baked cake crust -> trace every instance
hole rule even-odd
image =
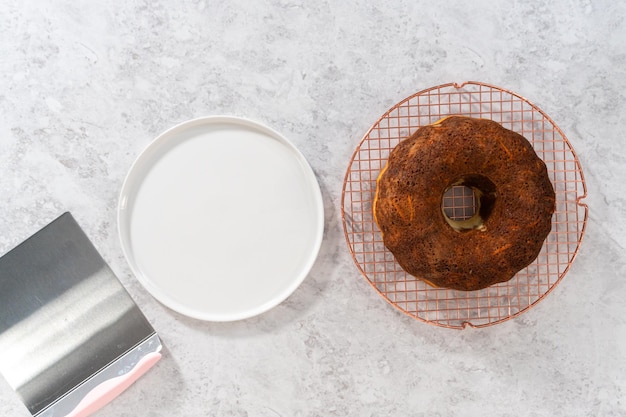
[[[544,163],[524,137],[490,120],[456,116],[451,116],[419,129],[410,137],[400,142],[390,153],[387,164],[378,177],[373,210],[374,218],[382,233],[384,243],[404,270],[434,286],[468,291],[481,289],[511,279],[516,273],[536,259],[551,228],[551,220],[555,207],[555,194]],[[474,218],[461,222],[450,220],[441,209],[444,192],[454,185],[464,185],[472,189],[480,202]]]

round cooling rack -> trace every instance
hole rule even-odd
[[[501,88],[477,82],[467,82],[462,84],[450,83],[423,90],[405,99],[391,108],[369,130],[356,149],[350,161],[343,185],[342,200],[342,219],[348,247],[358,268],[374,289],[390,303],[407,315],[432,324],[450,328],[483,327],[505,321],[526,311],[547,295],[566,274],[577,253],[585,231],[589,208],[580,201],[586,197],[586,185],[580,163],[571,145],[563,133],[545,113],[520,95]],[[432,287],[405,272],[384,245],[381,234],[373,218],[372,209],[377,177],[386,163],[390,151],[402,140],[414,133],[419,127],[431,124],[447,115],[458,115],[490,119],[528,139],[541,159],[545,162],[556,193],[556,208],[552,220],[552,228],[537,259],[507,282],[497,284],[481,290],[468,292]],[[455,221],[471,217],[476,207],[472,191],[462,186],[455,186],[444,197],[443,206],[447,215]]]

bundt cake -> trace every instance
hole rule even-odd
[[[500,282],[508,281],[519,271],[536,259],[551,228],[551,220],[555,207],[555,193],[544,162],[540,159],[527,139],[491,120],[457,116],[449,116],[431,125],[419,128],[413,135],[402,141],[391,151],[387,163],[378,176],[373,209],[374,218],[382,234],[384,243],[405,271],[433,286],[468,291],[481,289]],[[456,185],[463,185],[472,189],[478,201],[474,216],[466,220],[458,221],[450,218],[443,212],[442,199],[447,190]]]

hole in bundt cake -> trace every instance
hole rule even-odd
[[[461,221],[466,220],[474,216],[478,204],[478,200],[472,188],[462,185],[454,185],[447,190],[444,194],[442,205],[445,214],[450,220],[457,221]]]
[[[481,175],[466,175],[451,184],[444,193],[441,206],[446,222],[455,230],[459,232],[463,232],[477,229],[483,231],[487,229],[484,223],[490,215],[496,200],[496,188],[492,181],[486,177]]]

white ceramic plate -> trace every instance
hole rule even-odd
[[[251,317],[264,312],[280,303],[296,289],[308,274],[317,256],[323,236],[324,220],[322,197],[314,173],[301,153],[285,138],[270,128],[248,120],[225,116],[214,116],[189,121],[174,127],[160,135],[145,149],[132,166],[122,187],[118,209],[118,226],[123,251],[136,277],[155,298],[173,310],[194,318],[213,321],[232,321]]]

